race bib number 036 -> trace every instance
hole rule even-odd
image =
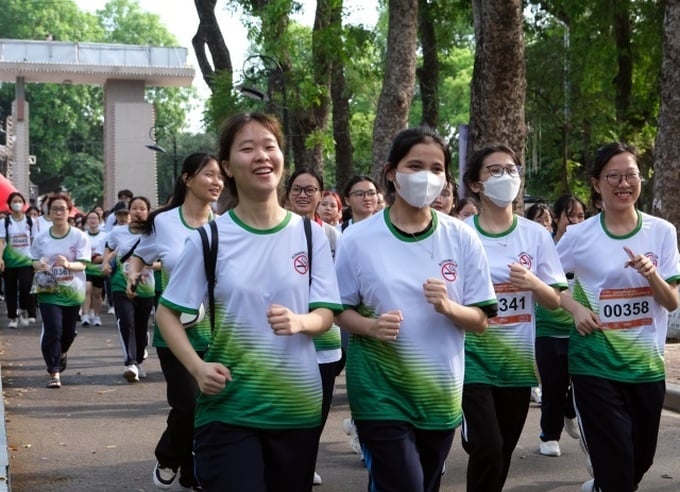
[[[533,306],[528,291],[521,290],[509,283],[494,284],[494,289],[498,303],[498,312],[496,317],[489,319],[489,324],[494,325],[507,325],[527,322],[531,322],[533,310]]]
[[[651,288],[647,287],[641,287],[637,288],[611,289],[605,289],[601,291],[599,301],[599,316],[603,328],[610,329],[628,329],[651,325],[652,323],[652,318],[651,314],[653,299]]]

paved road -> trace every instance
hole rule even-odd
[[[149,377],[141,383],[129,384],[122,377],[123,370],[120,345],[112,315],[104,315],[104,327],[79,329],[79,334],[69,355],[69,366],[62,378],[63,387],[59,390],[45,389],[46,375],[39,349],[40,330],[37,326],[16,330],[0,328],[0,346],[10,460],[11,490],[17,492],[154,491],[150,473],[154,464],[153,449],[163,428],[167,410],[164,383],[153,348],[146,363]],[[538,455],[537,444],[539,408],[532,406],[522,438],[515,452],[505,491],[520,492],[556,492],[579,491],[582,483],[588,478],[577,442],[565,436],[562,442],[563,457],[549,458]],[[358,457],[349,448],[341,423],[349,413],[343,377],[337,380],[335,404],[322,438],[317,469],[324,481],[314,492],[349,492],[366,490],[366,473]],[[642,482],[641,491],[679,491],[680,484],[680,414],[664,412],[656,463]],[[442,492],[464,492],[465,455],[457,434],[443,479]],[[0,316],[0,326],[6,326],[5,318]]]

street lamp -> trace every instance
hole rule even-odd
[[[290,125],[286,81],[286,74],[278,59],[270,55],[258,54],[249,55],[244,61],[242,71],[245,75],[245,80],[253,79],[255,74],[259,72],[268,78],[267,94],[256,88],[243,84],[236,87],[244,96],[265,102],[271,101],[271,86],[268,80],[272,74],[276,74],[280,88],[283,103],[281,109],[283,126],[283,130],[285,141],[285,167],[290,166],[291,146]],[[253,60],[259,60],[263,65],[257,68],[251,63],[250,67],[248,65]]]
[[[160,138],[170,138],[172,143],[173,157],[173,188],[178,174],[178,166],[177,143],[175,133],[162,126],[152,126],[149,131],[149,136],[154,143],[145,145],[145,147],[155,152],[166,153],[166,149],[158,144],[157,141]]]

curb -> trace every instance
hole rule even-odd
[[[8,441],[7,438],[5,414],[4,397],[1,403],[0,401],[0,419],[1,423],[0,428],[0,492],[6,492],[10,490],[9,477],[10,479],[9,470]],[[0,395],[3,394],[2,384],[1,369],[0,370]]]
[[[668,410],[680,413],[680,385],[678,384],[666,383],[666,393],[664,401],[664,408]]]

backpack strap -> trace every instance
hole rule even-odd
[[[303,217],[304,230],[306,238],[307,248],[308,263],[308,267],[309,285],[311,285],[312,279],[312,239],[311,222],[310,217]]]
[[[131,257],[142,238],[138,238],[137,240],[129,251],[124,255],[120,258],[120,262],[121,266],[124,263]]]
[[[211,337],[214,333],[215,325],[215,298],[214,289],[216,281],[216,265],[218,246],[218,232],[216,222],[213,220],[208,223],[211,230],[212,241],[208,239],[207,233],[202,226],[198,230],[202,241],[205,273],[208,284],[209,311],[211,332]]]
[[[5,243],[8,244],[9,244],[9,236],[8,229],[10,225],[10,216],[6,214],[4,222],[5,226]]]

